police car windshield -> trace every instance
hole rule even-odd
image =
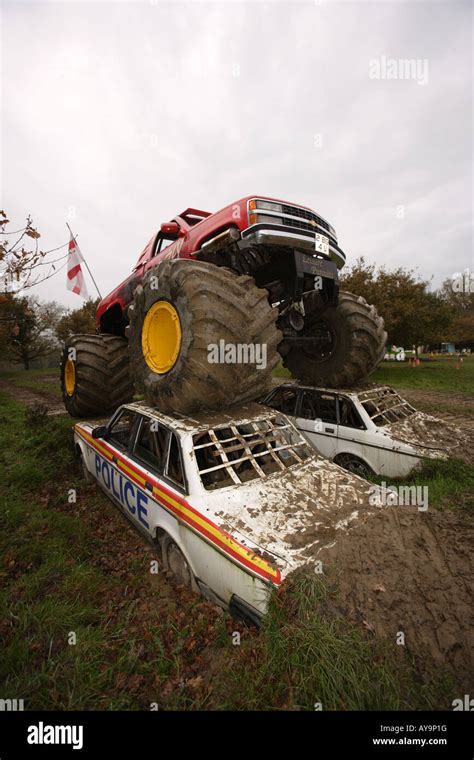
[[[202,483],[206,489],[212,490],[264,478],[276,472],[285,471],[290,467],[302,463],[314,454],[304,438],[291,426],[286,418],[278,416],[259,419],[214,428],[193,435],[193,446]]]

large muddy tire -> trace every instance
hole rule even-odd
[[[203,262],[172,260],[161,263],[148,272],[135,291],[133,304],[129,309],[130,324],[127,331],[133,377],[137,390],[145,395],[146,402],[166,412],[188,413],[200,409],[218,409],[258,398],[267,391],[271,381],[271,374],[279,359],[277,348],[281,335],[275,324],[277,313],[269,304],[267,291],[258,288],[251,277],[238,275],[228,269]],[[224,363],[215,354],[217,345],[234,346],[240,344],[265,346],[267,360],[251,363]]]
[[[353,387],[363,383],[369,374],[375,370],[384,357],[387,334],[384,329],[384,321],[377,313],[374,306],[369,305],[363,298],[347,292],[340,292],[338,306],[327,308],[319,318],[308,314],[303,334],[310,337],[316,329],[328,329],[332,339],[331,347],[319,353],[295,345],[283,358],[283,362],[295,378],[306,384],[336,388]]]
[[[70,415],[74,417],[82,417],[113,412],[118,406],[132,400],[134,391],[129,368],[128,348],[126,339],[110,335],[78,334],[70,338],[64,346],[61,363],[61,385],[64,404]]]

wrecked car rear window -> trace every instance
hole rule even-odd
[[[195,434],[193,438],[193,447],[201,480],[206,489],[211,490],[232,485],[237,485],[258,479],[263,479],[277,471],[285,471],[290,467],[303,462],[314,455],[306,441],[288,422],[284,417],[277,417],[259,419],[219,427]]]

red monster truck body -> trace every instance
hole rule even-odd
[[[100,302],[97,311],[97,325],[99,332],[123,336],[127,321],[126,310],[133,300],[134,291],[146,272],[164,260],[177,258],[205,261],[252,274],[260,287],[268,287],[270,280],[277,281],[285,292],[285,306],[289,306],[288,299],[298,303],[304,292],[304,274],[308,275],[310,290],[314,290],[314,279],[318,274],[322,279],[320,291],[336,290],[337,272],[345,263],[345,255],[338,245],[335,230],[325,219],[308,208],[272,198],[260,196],[247,196],[214,213],[188,208],[169,222],[162,224],[160,231],[151,238],[140,255],[131,275]],[[265,271],[258,277],[260,268],[251,255],[246,257],[244,253],[257,247],[265,249],[269,260],[273,251],[280,256],[280,263],[265,261]],[[288,248],[301,254],[289,262]],[[337,301],[337,292],[332,292],[327,304]],[[303,257],[303,252],[310,252],[311,259]]]

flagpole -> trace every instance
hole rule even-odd
[[[83,261],[89,273],[95,287],[99,295],[100,299],[102,299],[102,297],[98,287],[90,269],[85,258],[84,257],[81,250],[81,252]],[[71,229],[68,223],[66,223],[67,226],[74,241],[75,242],[76,242],[76,238]]]

